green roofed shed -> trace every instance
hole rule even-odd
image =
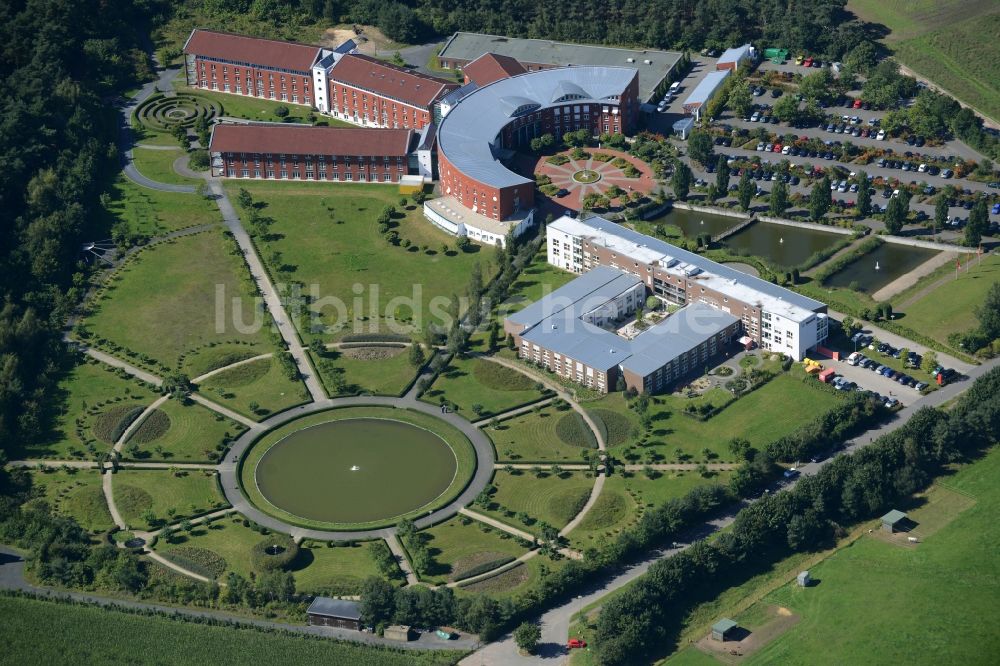
[[[712,627],[712,639],[718,641],[724,641],[727,633],[738,626],[738,623],[728,618],[723,618],[715,623]]]
[[[892,510],[881,518],[882,528],[883,531],[894,532],[898,524],[903,521],[908,517],[905,513],[898,510]]]

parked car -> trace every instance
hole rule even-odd
[[[567,643],[567,647],[570,649],[574,649],[585,648],[587,645],[586,641],[578,638],[570,638]]]

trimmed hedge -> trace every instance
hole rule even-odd
[[[597,449],[598,445],[597,439],[591,429],[580,414],[575,411],[571,411],[562,416],[556,425],[556,433],[560,441],[570,446],[574,446]]]
[[[161,552],[162,556],[174,563],[197,574],[217,580],[226,571],[228,564],[224,558],[211,550],[195,547],[183,546]]]
[[[479,564],[457,573],[452,577],[452,581],[456,582],[468,579],[478,575],[486,573],[505,565],[515,560],[514,556],[510,555]]]
[[[157,409],[150,413],[130,438],[130,443],[145,444],[153,441],[161,437],[167,433],[171,426],[171,421],[168,415],[159,409]]]
[[[251,554],[252,565],[255,570],[261,572],[284,570],[295,560],[299,551],[299,547],[288,534],[272,533],[265,539],[257,543],[253,548]],[[280,553],[273,555],[266,553],[267,548],[275,545],[284,549]]]

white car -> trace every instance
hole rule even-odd
[[[885,140],[886,136],[886,132],[884,130],[880,130],[875,138],[880,141]]]
[[[765,145],[763,142],[759,142],[756,147],[756,151],[763,151],[765,147]]]
[[[791,149],[791,146],[787,145],[785,145],[782,149],[782,154],[787,155],[788,155]]]
[[[925,164],[920,164],[918,168],[918,172],[924,173],[927,169],[927,165]]]

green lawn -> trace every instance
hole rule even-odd
[[[460,413],[473,420],[488,417],[537,400],[544,396],[536,387],[536,382],[522,373],[489,361],[473,358],[469,359],[456,357],[446,369],[440,374],[431,387],[422,397],[424,401],[436,404],[443,398],[458,407]]]
[[[102,489],[102,479],[97,470],[79,469],[68,469],[64,470],[47,469],[32,471],[31,475],[33,487],[42,491],[37,495],[42,498],[58,513],[72,517],[85,529],[94,532],[107,530],[114,526]]]
[[[464,586],[456,587],[456,596],[464,596],[476,594],[486,594],[496,599],[510,599],[528,593],[536,587],[541,580],[556,572],[565,565],[566,560],[553,561],[544,556],[536,556],[523,563],[493,577]]]
[[[273,663],[287,660],[292,654],[297,662],[360,666],[417,666],[435,664],[453,664],[465,654],[460,651],[395,650],[330,639],[246,627],[214,626],[186,622],[163,615],[139,615],[89,606],[77,606],[36,599],[2,596],[0,600],[0,610],[5,622],[4,660],[14,664],[101,663],[119,663],[137,659],[137,655],[160,655],[155,659],[161,663],[192,665],[231,663]]]
[[[193,194],[164,192],[149,189],[136,184],[120,175],[109,190],[109,198],[104,212],[108,228],[119,222],[133,233],[151,237],[160,236],[175,230],[198,225],[220,223],[221,216],[215,203]],[[163,151],[143,151],[150,153]],[[173,151],[166,154],[174,155]]]
[[[427,544],[435,565],[431,575],[421,577],[423,581],[435,585],[442,584],[463,577],[463,573],[469,571],[475,567],[508,558],[518,558],[527,551],[509,534],[462,516],[457,516],[445,522],[421,532],[429,537]]]
[[[208,397],[250,418],[258,420],[268,415],[309,401],[310,397],[303,383],[298,380],[290,380],[279,363],[272,358],[258,360],[226,370],[210,377],[199,384],[199,391]],[[256,412],[250,408],[251,403],[256,403],[257,407]]]
[[[567,408],[561,411],[551,406],[539,408],[538,412],[530,412],[499,422],[498,427],[488,426],[483,429],[494,443],[499,462],[583,462],[583,453],[596,452],[596,440],[583,419],[574,410]]]
[[[448,297],[465,293],[473,265],[479,262],[488,280],[487,266],[494,258],[494,250],[475,246],[468,252],[456,252],[454,238],[437,229],[423,217],[421,210],[411,203],[393,222],[401,240],[410,241],[410,248],[392,246],[378,233],[377,217],[388,204],[398,207],[401,196],[396,185],[275,182],[227,183],[227,189],[233,199],[242,187],[251,193],[256,201],[266,203],[260,214],[273,219],[267,242],[260,242],[262,256],[278,282],[302,282],[308,295],[318,298],[309,306],[317,321],[305,315],[296,319],[306,341],[318,335],[325,339],[351,333],[391,333],[418,330],[441,319],[442,304],[438,303],[432,313],[428,305],[434,296]]]
[[[640,518],[644,510],[685,495],[695,487],[712,483],[726,484],[731,472],[711,472],[706,478],[694,471],[662,471],[649,478],[642,472],[617,473],[608,478],[595,505],[577,528],[570,533],[570,538],[575,547],[584,549],[590,546],[596,546],[603,540],[611,540]]]
[[[180,150],[164,150],[136,147],[133,151],[133,158],[134,164],[139,172],[146,177],[158,182],[197,186],[203,181],[180,175],[173,169],[173,162],[185,154]]]
[[[170,551],[179,548],[192,548],[208,550],[225,560],[225,572],[232,571],[249,578],[252,568],[251,553],[253,546],[265,539],[263,535],[243,526],[243,518],[236,516],[226,516],[214,521],[209,525],[195,525],[190,532],[175,533],[168,544],[162,537],[158,541],[154,550],[168,558]]]
[[[178,92],[189,92],[218,102],[223,107],[223,115],[227,116],[259,121],[278,122],[311,123],[310,116],[328,122],[329,126],[348,127],[355,126],[336,119],[325,117],[317,117],[312,109],[303,105],[246,96],[213,91],[190,87],[183,85],[183,79],[178,87]],[[284,119],[277,116],[274,112],[279,106],[285,106],[289,113]]]
[[[173,522],[224,507],[226,503],[219,492],[213,473],[203,470],[185,470],[174,473],[168,470],[149,470],[121,469],[114,475],[113,490],[117,507],[123,518],[129,526],[146,529],[156,527],[160,521]],[[156,519],[152,525],[143,514],[148,510],[152,510]]]
[[[329,547],[324,543],[318,543],[302,548],[292,568],[298,592],[331,595],[355,595],[359,593],[363,581],[369,576],[380,576],[371,554],[371,541],[346,547]]]
[[[221,454],[220,446],[226,438],[232,439],[242,433],[246,428],[194,402],[183,403],[172,398],[163,403],[137,427],[123,448],[124,460],[170,462],[217,462]]]
[[[951,279],[905,308],[901,322],[909,328],[931,337],[943,344],[947,344],[948,335],[955,332],[965,332],[979,325],[973,309],[984,301],[985,295],[993,283],[1000,281],[1000,256],[992,254],[986,256],[981,263],[974,261],[968,270],[963,268],[957,279]],[[948,277],[954,278],[954,266]]]
[[[524,268],[509,290],[510,295],[502,306],[507,312],[512,313],[519,311],[531,303],[540,299],[547,294],[575,279],[578,275],[561,269],[551,265],[547,262],[546,251],[544,246],[528,266]]]
[[[636,463],[653,462],[678,462],[677,454],[678,448],[687,461],[705,461],[703,450],[707,449],[717,456],[716,462],[731,461],[732,456],[727,447],[728,441],[737,436],[745,438],[758,448],[793,431],[799,426],[836,404],[838,397],[790,374],[780,375],[756,390],[733,402],[707,421],[700,421],[683,413],[684,406],[692,400],[705,400],[672,395],[655,396],[650,407],[652,426],[646,446],[627,445],[615,452],[628,460],[633,456]],[[638,419],[632,410],[627,407],[621,393],[616,393],[586,405],[600,414],[602,410],[625,417],[634,428],[638,428]],[[612,446],[623,438],[610,437]],[[721,390],[714,393],[720,400],[724,397]]]
[[[212,342],[184,354],[180,366],[181,371],[193,379],[219,368],[223,367],[264,354],[274,352],[271,347],[251,341],[236,341],[219,343]]]
[[[220,232],[208,231],[160,243],[144,250],[115,274],[107,288],[92,306],[92,313],[83,321],[97,343],[100,338],[138,354],[132,360],[161,371],[175,367],[184,352],[210,342],[238,340],[262,342],[267,339],[266,318],[255,311],[253,298],[247,297],[249,276],[241,259],[232,255]],[[233,310],[234,298],[240,298],[242,312]],[[241,332],[233,319],[242,319],[239,323],[249,332]],[[253,326],[257,314],[262,326]]]
[[[915,532],[939,530],[922,537],[916,549],[899,546],[866,536],[810,570],[820,584],[806,589],[788,584],[761,600],[760,605],[782,605],[801,617],[800,623],[751,658],[752,663],[782,663],[843,664],[893,660],[916,664],[986,664],[994,661],[990,656],[1000,649],[1000,633],[982,628],[981,619],[991,614],[1000,595],[1000,560],[995,556],[998,533],[995,517],[1000,507],[1000,449],[994,449],[985,459],[965,467],[944,482],[946,490],[928,493],[928,503],[910,514],[918,524]],[[960,510],[969,504],[967,495],[975,499],[973,507]]]
[[[892,31],[884,40],[901,62],[995,119],[1000,118],[1000,79],[995,64],[1000,58],[1000,12],[996,3],[989,0],[850,0],[847,7],[866,20],[884,25]]]
[[[394,524],[404,517],[412,518],[446,505],[465,488],[474,473],[476,462],[475,450],[462,432],[445,422],[422,413],[406,409],[372,406],[333,409],[296,419],[267,433],[257,440],[240,463],[240,484],[248,498],[262,511],[292,524],[323,529],[363,530]],[[416,507],[413,512],[389,521],[332,525],[328,523],[303,519],[277,508],[265,500],[257,487],[255,473],[257,464],[270,447],[290,433],[312,425],[343,419],[368,417],[398,420],[428,429],[443,438],[453,450],[457,459],[457,471],[449,487],[433,501],[423,507]]]
[[[545,522],[559,530],[576,516],[589,497],[595,480],[582,473],[566,473],[561,477],[552,476],[546,469],[543,478],[537,478],[529,469],[515,473],[497,471],[492,482],[496,489],[489,509],[485,513],[525,531],[536,534],[541,534],[540,522]],[[522,511],[533,520],[527,525],[515,516]]]
[[[96,438],[90,427],[99,413],[104,410],[103,404],[149,404],[155,399],[153,393],[134,380],[123,379],[107,366],[96,361],[86,361],[74,366],[59,382],[55,389],[48,394],[54,409],[54,417],[50,431],[36,440],[22,442],[8,450],[8,456],[27,459],[44,458],[71,459],[91,457],[87,447],[89,441],[96,452],[102,454],[110,448],[108,443]]]
[[[416,370],[409,362],[408,349],[404,347],[360,347],[348,349],[327,349],[320,358],[311,352],[314,364],[330,395],[354,395],[362,393],[397,396],[403,392],[416,375]]]

